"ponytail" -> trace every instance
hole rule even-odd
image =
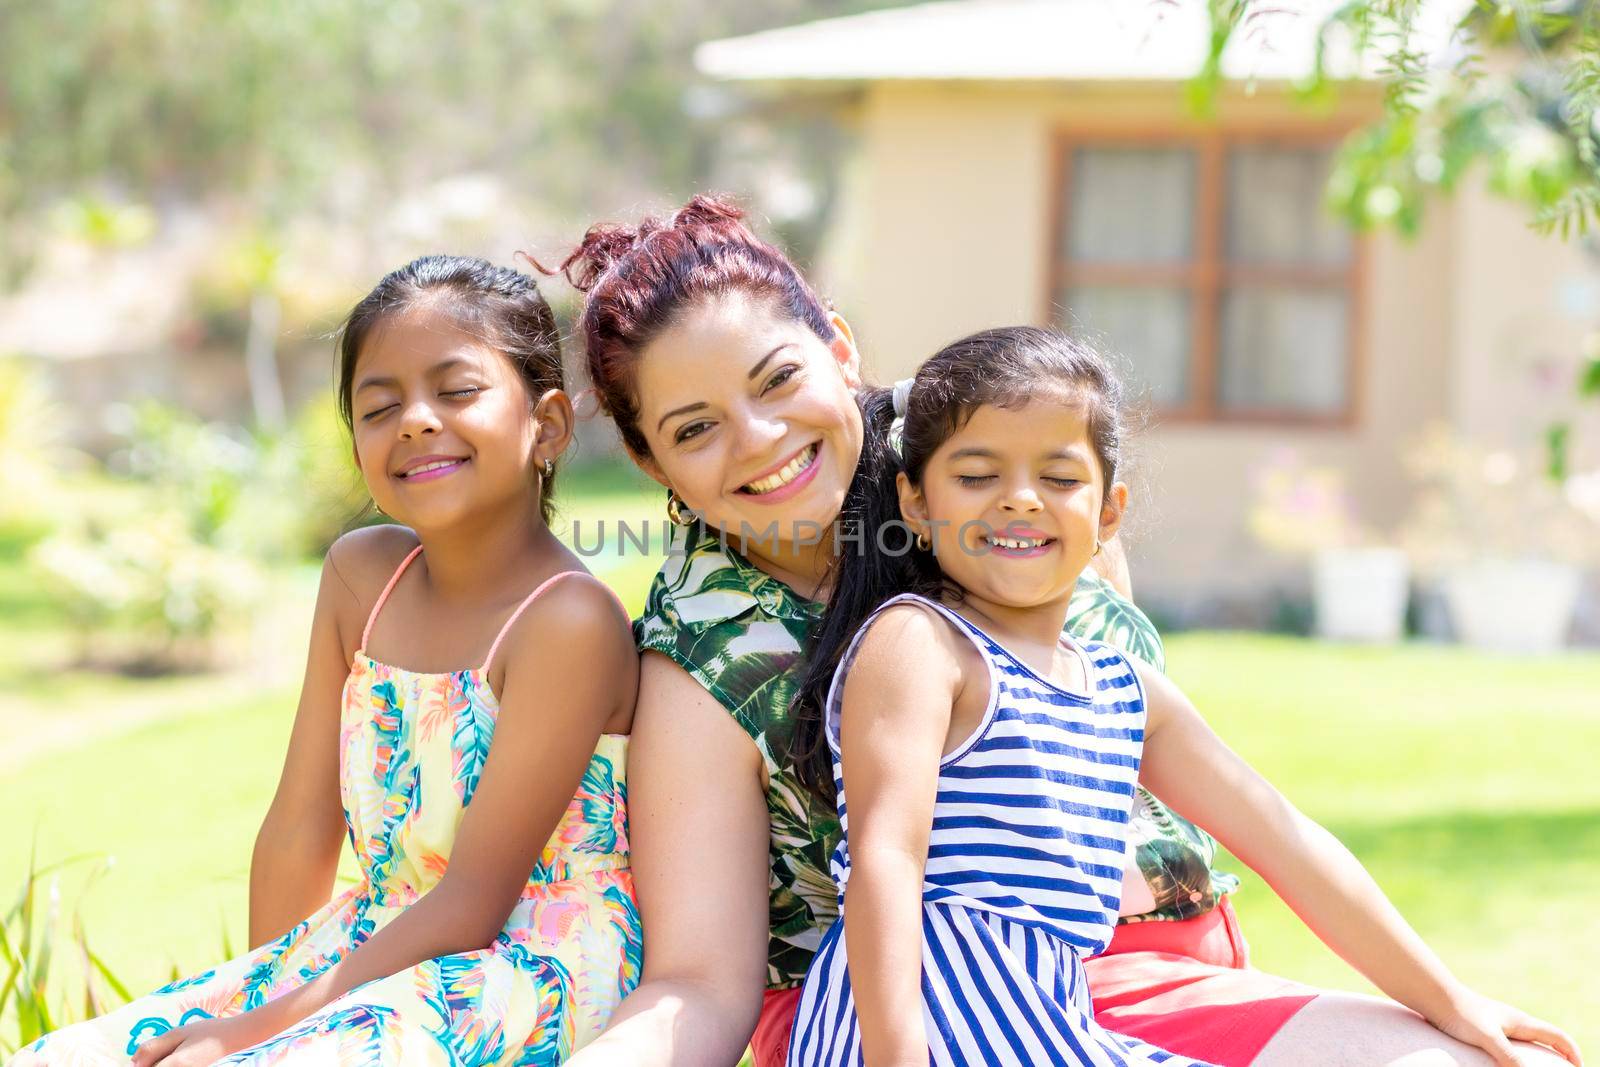
[[[821,621],[813,631],[807,652],[807,669],[793,704],[792,760],[803,786],[831,801],[835,794],[831,755],[826,738],[827,697],[842,658],[864,622],[888,599],[908,591],[937,599],[948,584],[931,553],[914,548],[898,555],[880,549],[879,536],[889,548],[899,548],[901,535],[891,532],[901,520],[897,477],[903,466],[889,439],[889,428],[895,416],[893,389],[864,389],[857,395],[864,428],[861,456],[838,519],[846,535],[838,539],[839,551],[833,563],[832,589]]]

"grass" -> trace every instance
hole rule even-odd
[[[1600,742],[1600,657],[1590,652],[1545,660],[1496,659],[1453,647],[1350,648],[1260,635],[1199,633],[1169,639],[1170,670],[1227,741],[1351,847],[1439,954],[1471,985],[1565,1025],[1593,1051],[1600,1048],[1600,1020],[1593,1016],[1588,968],[1600,955],[1600,923],[1592,887],[1600,880],[1600,783],[1589,766]],[[11,833],[0,839],[0,899],[22,883],[36,826],[40,866],[74,855],[113,856],[114,865],[81,900],[82,921],[95,950],[134,992],[217,961],[224,940],[244,944],[249,851],[278,774],[296,695],[292,670],[257,678],[130,679],[57,670],[65,642],[47,603],[28,593],[21,571],[0,558],[0,630],[0,684],[8,696],[27,693],[25,716],[0,715],[0,741],[37,728],[53,716],[81,723],[71,741],[0,769],[0,807]],[[1265,886],[1229,858],[1222,863],[1245,876],[1237,905],[1258,966],[1322,986],[1365,990],[1365,982],[1321,945]],[[585,478],[585,491],[566,498],[555,528],[591,543],[600,518],[650,519],[659,545],[661,501],[636,474],[620,470]],[[637,612],[658,559],[610,545],[587,560]],[[306,579],[289,582],[299,604],[272,617],[285,648],[303,645]],[[53,874],[66,910],[78,902],[93,863]],[[141,719],[128,711],[165,703],[171,712]]]

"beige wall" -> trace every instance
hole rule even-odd
[[[1528,232],[1518,208],[1475,193],[1431,207],[1422,238],[1410,243],[1384,233],[1364,239],[1365,279],[1358,297],[1359,368],[1355,422],[1344,428],[1153,423],[1140,437],[1134,558],[1141,598],[1183,612],[1225,619],[1240,605],[1262,605],[1264,589],[1303,581],[1299,563],[1263,552],[1245,528],[1253,467],[1278,448],[1290,446],[1311,462],[1345,470],[1364,520],[1390,528],[1408,509],[1412,492],[1398,457],[1426,422],[1454,418],[1477,432],[1496,426],[1523,432],[1542,415],[1526,403],[1507,415],[1507,378],[1495,361],[1533,325],[1556,347],[1571,349],[1576,320],[1552,332],[1548,312],[1563,284],[1571,305],[1575,278],[1593,277],[1578,253]],[[1177,90],[1163,86],[1032,87],[1023,85],[880,84],[869,89],[853,115],[861,146],[848,177],[847,208],[824,281],[855,326],[870,369],[884,383],[905,375],[940,345],[976,328],[1047,319],[1046,274],[1050,236],[1054,138],[1060,131],[1121,129],[1186,122]],[[1223,121],[1253,124],[1315,121],[1266,90],[1224,100]],[[1345,112],[1320,121],[1354,123],[1376,108],[1371,97],[1347,101]]]

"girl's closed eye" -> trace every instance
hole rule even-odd
[[[989,474],[959,474],[955,476],[959,484],[968,487],[977,487],[991,482],[995,477],[995,475]]]
[[[397,407],[398,405],[391,403],[363,414],[361,418],[363,422],[372,422]]]
[[[1084,484],[1082,480],[1071,476],[1060,476],[1048,475],[1041,477],[1043,481],[1058,488],[1067,489]]]
[[[442,395],[455,398],[464,398],[473,396],[482,391],[482,387],[474,386],[469,386],[458,389],[446,391]]]

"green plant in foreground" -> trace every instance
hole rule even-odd
[[[78,906],[74,906],[64,938],[56,871],[92,860],[88,857],[73,857],[40,868],[32,854],[18,896],[0,921],[0,1056],[9,1056],[56,1028],[101,1014],[132,999],[128,990],[90,945]],[[98,859],[80,893],[80,898],[110,869],[111,861]]]

